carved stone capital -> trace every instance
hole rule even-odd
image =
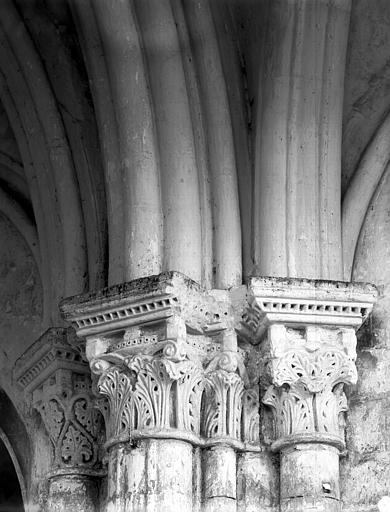
[[[53,447],[52,469],[54,474],[63,473],[78,473],[95,474],[99,473],[99,437],[101,433],[101,414],[94,406],[94,400],[89,366],[83,359],[80,349],[76,348],[69,343],[68,338],[70,334],[66,329],[54,328],[48,330],[16,363],[14,370],[14,376],[19,384],[31,398],[33,407],[39,412]]]
[[[276,438],[279,443],[304,437],[308,439],[320,437],[343,448],[344,428],[343,414],[347,409],[347,402],[343,389],[344,384],[354,384],[358,381],[355,364],[356,354],[355,350],[356,338],[354,328],[329,328],[309,326],[303,330],[288,328],[279,325],[270,327],[269,335],[270,375],[272,383],[264,395],[263,403],[273,408]]]
[[[229,293],[221,290],[206,291],[184,276],[175,272],[169,272],[106,289],[96,294],[69,299],[60,305],[65,317],[72,322],[79,337],[87,337],[86,352],[93,372],[99,375],[98,388],[105,400],[99,402],[106,419],[107,445],[147,437],[184,439],[199,446],[227,443],[244,448],[246,440],[242,435],[244,387],[249,385],[244,362],[247,353],[237,346],[236,321]],[[248,404],[245,410],[245,425],[254,421],[249,417]]]
[[[241,420],[242,398],[244,388],[242,378],[236,373],[220,369],[213,371],[207,375],[206,379],[204,403],[203,428],[203,433],[206,439],[211,440],[215,438],[220,440],[229,439],[235,439],[239,441],[241,438]]]
[[[357,383],[356,362],[356,330],[370,312],[376,299],[376,289],[370,285],[295,279],[253,278],[249,288],[248,308],[243,317],[242,330],[254,345],[260,343],[263,357],[263,382],[269,382],[262,402],[273,409],[275,437],[273,449],[277,450],[284,446],[300,442],[318,442],[332,444],[342,449],[344,445],[344,414],[347,409],[347,401],[342,387]]]
[[[144,355],[140,354],[125,358],[121,364],[111,364],[104,360],[100,361],[101,374],[98,383],[98,389],[103,396],[107,397],[108,405],[103,411],[106,422],[108,445],[121,441],[145,437],[165,437],[194,440],[199,436],[200,426],[200,410],[203,385],[203,370],[199,364],[190,360],[175,361],[163,355]],[[95,360],[95,371],[97,366]]]

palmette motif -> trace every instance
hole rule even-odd
[[[64,463],[68,463],[70,462],[74,465],[81,465],[90,462],[93,458],[93,447],[91,442],[84,434],[84,433],[70,424],[63,438],[61,450],[61,457]]]
[[[80,468],[90,469],[95,467],[98,462],[98,440],[101,429],[101,414],[94,406],[93,398],[90,392],[90,382],[82,388],[80,393],[78,387],[74,386],[73,391],[66,393],[57,393],[57,387],[41,392],[41,398],[34,404],[40,414],[54,449],[53,469]],[[86,380],[91,380],[86,376],[81,376]]]

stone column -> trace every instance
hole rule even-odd
[[[262,275],[339,279],[342,275],[340,212],[341,198],[340,178],[341,174],[341,142],[343,87],[351,0],[272,0],[268,5],[262,50],[263,57],[259,82],[257,129],[255,146],[254,253],[257,274]]]
[[[103,473],[99,459],[99,437],[101,433],[102,419],[100,412],[95,408],[89,367],[80,351],[68,342],[69,331],[62,328],[51,328],[16,362],[14,375],[18,383],[25,391],[27,397],[32,405],[39,413],[51,442],[53,450],[51,465],[51,471],[47,476],[50,484],[46,509],[51,512],[94,512],[98,510],[99,480]]]
[[[259,395],[258,384],[248,389],[244,390],[242,404],[242,438],[245,444],[245,449],[241,449],[238,454],[237,461],[237,510],[240,512],[274,512],[278,499],[279,476],[274,465],[267,446],[260,439]]]
[[[202,433],[205,439],[205,447],[203,451],[203,500],[205,512],[223,511],[232,512],[237,510],[236,468],[237,464],[236,455],[236,450],[241,444],[241,421],[242,401],[244,390],[244,382],[238,372],[237,345],[234,333],[230,333],[230,344],[234,338],[235,350],[227,351],[213,359],[206,372]]]
[[[271,408],[273,414],[275,438],[271,448],[280,454],[280,508],[281,512],[315,511],[340,512],[339,455],[345,450],[344,431],[344,414],[347,410],[347,401],[344,391],[344,385],[356,384],[357,374],[355,365],[356,353],[356,338],[355,331],[369,313],[376,298],[376,291],[374,287],[367,285],[293,279],[253,278],[250,285],[251,305],[245,317],[244,329],[252,333],[254,342],[260,343],[269,385],[263,397],[263,404]]]
[[[246,449],[241,437],[241,414],[245,380],[244,353],[238,349],[228,294],[222,291],[205,291],[186,277],[173,271],[108,288],[98,293],[65,300],[61,307],[66,319],[72,322],[79,336],[87,339],[86,352],[93,372],[99,376],[97,386],[102,396],[100,404],[106,420],[108,471],[108,512],[129,511],[191,512],[195,510],[236,510],[236,449]]]
[[[189,361],[156,355],[143,354],[139,352],[128,356],[123,364],[106,365],[104,359],[93,363],[94,371],[101,371],[98,387],[100,392],[107,397],[106,422],[109,469],[108,480],[108,502],[107,511],[134,510],[173,510],[174,504],[179,510],[192,511],[192,445],[188,440],[198,428],[201,393],[201,369]]]

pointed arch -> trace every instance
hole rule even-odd
[[[377,130],[373,138],[367,147],[360,161],[344,197],[342,205],[342,233],[343,251],[344,279],[349,281],[351,277],[356,248],[363,223],[368,209],[375,192],[387,168],[390,161],[390,114],[388,114]]]

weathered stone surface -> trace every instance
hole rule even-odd
[[[387,435],[389,426],[390,404],[390,399],[386,396],[381,397],[383,398],[378,397],[374,400],[362,400],[358,402],[352,401],[348,415],[347,434],[349,457],[354,458],[363,459],[379,452],[384,452],[389,451],[390,441]],[[370,436],[366,435],[369,428]]]
[[[351,5],[350,0],[304,2],[275,0],[267,4],[267,23],[259,50],[262,54],[262,78],[256,96],[258,107],[256,111],[255,168],[254,186],[255,194],[255,210],[254,223],[258,236],[254,244],[254,256],[257,274],[265,275],[340,279],[342,275],[341,258],[340,200],[341,194],[339,175],[341,171],[341,115],[348,28]]]
[[[87,336],[87,354],[93,372],[98,375],[97,389],[105,399],[98,402],[106,421],[108,460],[108,507],[143,507],[147,510],[173,510],[177,507],[190,511],[193,506],[211,510],[224,507],[236,508],[237,450],[259,452],[259,399],[256,384],[250,383],[245,367],[246,352],[238,347],[234,326],[236,321],[229,295],[221,291],[208,292],[178,273],[165,273],[90,295],[65,301],[62,306],[65,314],[77,329],[78,336]],[[197,464],[199,468],[198,492],[192,492],[193,469]],[[128,487],[117,489],[122,473],[127,475]],[[193,459],[194,447],[203,449],[203,454]]]
[[[326,500],[340,500],[339,479],[339,454],[337,449],[319,443],[315,444],[299,444],[297,443],[281,451],[280,472],[281,485],[280,495],[282,500],[287,500],[299,499],[304,496],[307,499],[311,498],[319,502],[330,503]]]
[[[357,397],[358,400],[369,399],[376,395],[381,395],[385,397],[390,392],[390,384],[387,376],[390,369],[390,348],[373,347],[371,348],[364,348],[358,352],[357,367],[359,379],[354,393]]]
[[[340,511],[339,451],[344,449],[344,414],[348,408],[343,386],[357,383],[356,358],[356,336],[355,332],[371,309],[376,298],[376,290],[372,286],[290,279],[261,278],[253,279],[250,285],[249,310],[243,317],[243,332],[253,344],[262,341],[261,352],[265,360],[262,365],[264,374],[261,383],[264,390],[263,403],[272,408],[274,421],[274,441],[271,448],[280,452],[280,506],[282,511],[321,510]]]
[[[98,471],[100,454],[119,478],[110,483],[117,507],[143,509],[147,495],[174,501],[170,487],[179,488],[159,457],[175,464],[163,444],[184,443],[182,462],[183,494],[188,496],[188,475],[192,472],[192,509],[273,510],[278,507],[278,454],[270,454],[271,446],[280,451],[304,441],[340,447],[344,452],[341,487],[348,510],[376,509],[380,499],[390,494],[385,476],[388,451],[389,239],[390,78],[389,49],[390,6],[387,0],[92,0],[1,0],[0,5],[0,427],[8,437],[27,510],[45,509],[49,490],[63,508],[75,508],[70,495],[57,490],[59,470],[81,477]],[[57,344],[39,354],[28,349],[45,329],[64,325],[57,307],[62,298],[81,293],[80,302],[64,301],[63,308],[74,320],[81,339],[64,350]],[[383,298],[357,351],[358,385],[345,391],[356,379],[353,331],[370,310],[373,289],[339,282],[294,281],[291,276],[338,279],[347,279],[371,281],[382,286]],[[92,392],[100,388],[99,409],[106,415],[107,437],[103,453],[93,447],[97,438]],[[237,494],[215,478],[213,495],[204,500],[203,474],[222,475],[227,466]],[[162,488],[145,487],[142,478],[148,474],[149,447],[159,447],[150,461]],[[270,324],[285,327],[272,352],[265,336]],[[310,490],[300,504],[296,496],[285,507],[316,508]],[[253,275],[281,276],[254,280],[268,292],[255,304]],[[22,353],[29,370],[13,379],[12,368]],[[93,371],[92,380],[77,348],[84,349],[84,335]],[[99,508],[105,512],[106,480],[99,488]],[[344,451],[344,425],[347,403],[344,391],[350,398],[346,446]],[[114,456],[121,448],[125,474]],[[17,380],[31,395],[26,401]],[[81,503],[82,485],[73,493]],[[134,483],[123,492],[127,476]],[[361,493],[356,477],[368,488]],[[188,274],[196,283],[170,269]]]
[[[188,512],[192,511],[193,494],[192,489],[192,446],[185,442],[174,440],[157,440],[151,439],[139,441],[131,446],[120,444],[112,447],[109,452],[108,481],[107,511],[129,510],[151,512],[158,510],[165,512],[170,512],[176,509]]]
[[[390,476],[389,465],[390,467],[390,458],[387,452],[383,453],[375,453],[375,452],[359,460],[354,459],[353,454],[350,461],[346,459],[341,468],[341,477],[342,487],[341,487],[343,503],[352,510],[371,507],[375,510],[376,505],[381,497],[388,494],[388,484]]]
[[[384,264],[389,250],[389,239],[388,235],[390,184],[388,172],[381,180],[373,197],[364,223],[356,250],[353,278],[373,281],[378,285],[380,292],[379,299],[368,322],[359,336],[357,365],[359,378],[357,386],[350,393],[350,412],[347,427],[347,456],[341,460],[341,472],[342,494],[345,507],[353,508],[376,507],[381,498],[389,494],[388,462],[390,454],[389,443],[390,426],[388,422],[389,404],[388,396],[389,342],[389,268]],[[386,146],[387,136],[383,134]],[[371,150],[379,146],[375,143]],[[379,151],[378,155],[384,154]]]
[[[69,333],[67,329],[60,328],[48,330],[18,361],[15,366],[14,373],[19,385],[28,393],[32,394],[32,405],[39,412],[53,446],[54,452],[52,463],[52,471],[63,470],[77,473],[79,469],[87,471],[100,470],[99,449],[99,438],[101,434],[102,420],[101,414],[94,406],[91,380],[88,366],[84,360],[81,352],[70,344],[68,340]]]
[[[90,478],[76,475],[63,475],[54,477],[50,480],[50,484],[46,507],[46,511],[62,512],[66,511],[95,512],[98,508],[98,483]]]
[[[279,468],[269,453],[264,452],[258,453],[242,453],[238,455],[237,466],[237,509],[247,512],[256,512],[260,509],[266,511],[273,510],[279,502]]]
[[[0,386],[18,406],[23,402],[18,389],[12,384],[12,367],[15,361],[42,332],[43,324],[43,299],[38,267],[26,242],[10,221],[0,213],[0,307],[2,312],[0,322],[1,336],[0,365],[2,369],[0,373]]]
[[[46,510],[54,510],[58,512],[77,510],[85,512],[95,512],[99,506],[99,477],[102,473],[100,454],[102,419],[100,412],[94,406],[90,373],[81,351],[68,343],[71,335],[67,329],[58,328],[49,330],[31,346],[29,350],[16,362],[14,374],[20,387],[25,391],[26,399],[31,401],[31,405],[38,411],[52,446],[52,455],[49,465],[49,470],[46,475],[48,491]]]
[[[216,446],[204,450],[203,456],[204,474],[204,499],[206,503],[215,498],[219,498],[221,503],[224,498],[227,504],[231,500],[236,500],[237,496],[236,487],[236,454],[234,450],[226,446]]]

